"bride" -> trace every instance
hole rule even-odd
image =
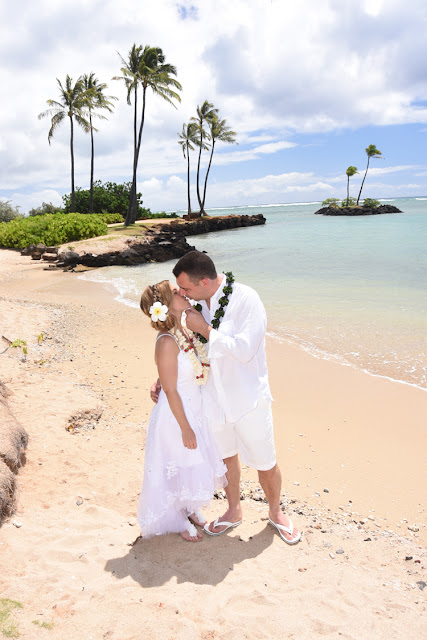
[[[189,306],[188,300],[181,296],[177,287],[166,280],[144,289],[140,304],[142,311],[150,318],[152,327],[158,331],[155,343],[155,359],[162,388],[158,402],[153,409],[149,421],[146,441],[143,485],[138,506],[138,519],[143,537],[178,532],[186,540],[194,542],[202,540],[202,535],[195,527],[205,525],[206,519],[199,509],[206,506],[213,497],[214,490],[226,486],[226,467],[221,459],[207,426],[202,409],[201,386],[205,384],[209,373],[209,364],[204,346],[192,332],[180,323],[183,313]]]

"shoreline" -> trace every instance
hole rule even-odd
[[[283,474],[283,506],[305,533],[302,542],[294,548],[283,544],[268,525],[266,507],[252,471],[243,469],[244,524],[228,535],[192,546],[172,535],[137,543],[136,504],[141,485],[145,431],[152,404],[147,391],[156,374],[153,358],[154,333],[139,311],[113,300],[110,292],[97,283],[79,280],[77,274],[42,271],[42,265],[28,263],[26,258],[0,252],[3,322],[7,337],[27,339],[28,359],[22,363],[16,351],[2,356],[2,375],[12,392],[10,406],[30,435],[26,465],[18,472],[19,504],[15,516],[0,528],[0,546],[4,559],[0,590],[3,597],[22,601],[24,611],[17,618],[22,638],[34,638],[34,619],[55,624],[49,633],[52,640],[106,637],[115,640],[139,638],[143,628],[146,637],[226,640],[279,635],[286,617],[286,630],[298,638],[340,637],[406,638],[408,633],[420,634],[426,593],[420,585],[425,579],[425,511],[421,511],[423,455],[421,421],[427,398],[419,391],[318,359],[297,348],[267,340],[278,458]],[[65,431],[71,415],[103,409],[98,421],[81,419],[78,433]],[[213,519],[224,512],[224,501],[215,499],[206,514]],[[402,433],[397,427],[410,406],[413,418]],[[38,346],[36,336],[43,330],[47,338]],[[391,473],[400,454],[400,465]],[[407,530],[416,523],[418,531]]]

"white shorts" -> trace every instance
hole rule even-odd
[[[261,471],[273,468],[276,463],[276,455],[274,442],[273,423],[270,399],[261,398],[254,410],[244,416],[234,423],[221,423],[209,421],[209,425],[221,455],[223,459],[231,457],[239,453],[243,464]]]

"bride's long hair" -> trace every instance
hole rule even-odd
[[[155,302],[160,302],[169,308],[172,300],[172,293],[169,282],[168,280],[164,280],[154,285],[151,285],[146,287],[141,296],[140,307],[144,314],[150,318],[151,316],[149,310]],[[177,321],[175,317],[172,313],[167,313],[165,321],[150,321],[151,326],[158,331],[163,330],[170,331],[177,325]]]

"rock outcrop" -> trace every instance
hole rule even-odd
[[[393,205],[381,205],[377,207],[360,206],[356,207],[336,207],[332,206],[324,207],[316,211],[315,214],[334,216],[352,216],[373,215],[391,213],[401,213],[403,212]]]

